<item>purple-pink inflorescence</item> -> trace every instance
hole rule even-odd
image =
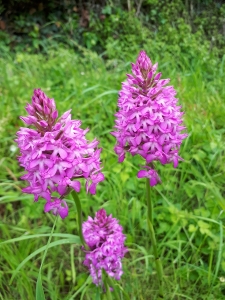
[[[77,192],[81,191],[79,178],[84,178],[86,181],[86,191],[92,194],[96,194],[96,187],[99,182],[104,180],[104,175],[100,171],[100,155],[101,149],[96,148],[99,142],[95,139],[91,142],[86,140],[85,136],[89,129],[84,130],[80,128],[81,124],[81,120],[72,120],[70,110],[66,112],[59,118],[54,99],[50,99],[39,89],[35,89],[31,104],[27,104],[26,109],[28,116],[20,118],[28,125],[33,125],[35,129],[26,128],[22,127],[17,133],[17,137],[16,141],[20,149],[21,154],[19,159],[20,165],[28,172],[21,178],[29,182],[29,186],[23,189],[24,193],[34,194],[34,201],[38,201],[38,197],[43,197],[46,201],[44,210],[47,212],[51,210],[55,215],[59,214],[61,218],[65,218],[68,214],[68,206],[63,198],[73,189]]]
[[[102,285],[102,269],[104,269],[109,276],[119,280],[123,272],[122,269],[122,259],[128,250],[124,246],[124,242],[126,238],[122,232],[123,228],[118,224],[118,220],[112,217],[112,215],[107,216],[107,215],[104,209],[100,209],[96,214],[94,220],[89,216],[87,221],[83,223],[82,228],[84,239],[90,250],[84,250],[86,254],[84,262],[84,265],[88,267],[93,280],[93,283],[97,285]]]
[[[161,79],[161,73],[156,73],[158,63],[153,65],[150,59],[143,50],[141,51],[135,64],[132,64],[132,71],[133,75],[127,73],[127,79],[122,85],[122,89],[119,93],[118,105],[119,111],[115,114],[116,118],[115,132],[110,133],[117,138],[117,143],[114,149],[118,157],[119,163],[124,160],[126,152],[130,152],[133,156],[139,154],[145,159],[146,163],[137,174],[138,178],[146,177],[149,178],[150,185],[153,186],[160,182],[160,178],[154,168],[153,161],[159,161],[163,164],[173,162],[174,168],[178,166],[178,161],[183,159],[178,154],[182,140],[186,138],[187,134],[181,132],[186,128],[182,123],[183,112],[180,111],[181,107],[177,105],[178,100],[175,98],[176,92],[172,86],[165,86],[171,80],[167,79]]]

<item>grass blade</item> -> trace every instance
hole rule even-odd
[[[10,281],[10,285],[11,284],[18,272],[27,262],[38,254],[44,251],[47,247],[47,245],[44,246],[38,249],[32,253],[28,256],[21,262],[13,273],[13,275]],[[67,244],[72,244],[77,243],[79,246],[81,243],[79,239],[79,243],[77,237],[75,236],[76,238],[74,239],[62,239],[58,241],[55,241],[50,243],[48,248],[56,247],[57,246]]]
[[[45,297],[42,283],[41,274],[39,271],[38,279],[36,285],[36,300],[45,300]]]
[[[43,264],[50,244],[55,227],[58,217],[59,216],[57,216],[54,223],[49,237],[47,245],[43,256],[41,264],[39,271],[38,277],[36,285],[36,300],[45,300],[45,297],[42,283],[41,274]]]

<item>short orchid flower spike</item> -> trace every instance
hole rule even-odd
[[[31,104],[27,104],[26,109],[28,116],[20,118],[29,126],[33,126],[33,129],[21,127],[17,134],[16,141],[20,150],[19,163],[25,169],[26,174],[21,177],[29,183],[27,187],[23,189],[24,193],[34,194],[34,201],[38,201],[39,197],[45,198],[46,202],[44,212],[52,211],[56,215],[60,215],[61,218],[65,218],[68,214],[68,206],[63,198],[72,190],[79,192],[81,188],[80,178],[84,178],[86,182],[86,187],[91,182],[91,186],[85,189],[92,194],[95,194],[97,184],[105,179],[101,169],[100,157],[101,149],[97,148],[99,142],[95,139],[89,143],[85,136],[89,130],[80,128],[81,124],[81,120],[72,120],[70,110],[66,112],[59,118],[54,99],[49,99],[41,89],[35,89]]]
[[[140,51],[139,55],[135,64],[132,63],[132,75],[127,73],[127,79],[122,85],[122,89],[119,93],[118,106],[119,110],[116,114],[115,127],[115,131],[110,134],[116,137],[117,142],[114,149],[118,157],[119,162],[123,162],[128,151],[133,156],[138,154],[144,158],[146,164],[138,173],[138,178],[147,177],[151,186],[153,186],[160,182],[160,178],[154,168],[154,162],[159,161],[162,165],[172,162],[175,169],[182,158],[178,154],[182,142],[188,135],[182,131],[187,128],[183,125],[181,106],[177,105],[178,100],[175,98],[176,92],[172,86],[165,86],[169,83],[170,79],[161,79],[161,73],[156,73],[158,63],[153,65],[150,59],[144,51]]]
[[[119,281],[122,274],[123,274],[122,267],[122,259],[127,251],[128,251],[126,247],[124,247],[124,242],[126,238],[122,231],[123,230],[122,226],[118,224],[118,220],[112,217],[112,215],[107,216],[105,209],[100,209],[95,215],[94,219],[88,216],[88,220],[84,222],[82,226],[83,236],[86,243],[89,247],[89,251],[84,249],[86,256],[85,255],[84,265],[88,267],[94,284],[102,286],[102,269],[104,269],[109,276]]]

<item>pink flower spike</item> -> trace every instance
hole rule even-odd
[[[82,228],[84,239],[88,246],[89,246],[90,250],[86,250],[83,248],[85,255],[84,265],[88,268],[92,278],[94,284],[98,285],[102,285],[102,269],[104,269],[109,276],[119,281],[122,274],[123,274],[122,267],[122,259],[128,250],[124,246],[124,242],[126,238],[122,232],[123,228],[118,224],[118,220],[112,217],[112,215],[107,216],[105,209],[101,209],[95,214],[95,218],[88,217],[88,220],[82,224]]]
[[[19,162],[26,172],[22,179],[27,180],[29,185],[22,192],[34,195],[34,201],[38,201],[39,197],[43,198],[48,201],[45,207],[45,211],[52,210],[54,214],[58,214],[64,219],[68,214],[68,208],[64,200],[59,200],[69,193],[73,188],[76,192],[80,192],[81,184],[76,178],[85,179],[87,192],[95,195],[97,184],[104,179],[104,175],[100,172],[101,168],[101,163],[100,158],[101,148],[98,148],[99,140],[88,141],[85,134],[90,130],[81,128],[81,120],[71,120],[71,109],[64,113],[61,118],[57,119],[58,114],[54,100],[47,97],[44,92],[39,89],[35,89],[31,104],[26,104],[26,110],[29,115],[21,118],[27,125],[33,125],[36,129],[25,128],[21,127],[17,134],[16,141],[20,150]]]
[[[118,162],[123,162],[128,151],[132,156],[139,155],[145,160],[146,166],[152,167],[154,162],[157,161],[164,165],[172,162],[174,167],[177,167],[178,163],[181,159],[178,154],[182,142],[188,135],[182,131],[186,129],[183,125],[183,113],[180,106],[177,105],[178,100],[175,98],[176,92],[172,86],[165,86],[169,83],[170,79],[161,79],[161,72],[156,73],[158,64],[153,64],[143,49],[139,54],[135,64],[131,63],[133,75],[127,73],[127,80],[122,83],[122,88],[119,93],[118,106],[118,111],[115,115],[116,119],[114,129],[111,133],[116,139],[116,143],[114,150],[118,157]],[[159,177],[147,170],[151,187],[160,182]],[[138,176],[143,176],[144,172],[140,172]]]

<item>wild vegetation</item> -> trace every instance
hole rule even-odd
[[[84,221],[102,207],[119,220],[127,237],[126,244],[129,250],[123,261],[124,273],[119,284],[131,299],[157,299],[157,283],[146,219],[145,181],[136,177],[141,158],[131,156],[119,165],[117,157],[113,150],[115,139],[110,133],[114,125],[114,117],[117,107],[118,92],[130,69],[130,62],[134,62],[140,50],[144,49],[154,62],[158,62],[163,78],[171,78],[171,83],[177,91],[177,96],[184,112],[184,120],[189,135],[182,145],[180,154],[184,159],[175,170],[172,165],[156,165],[163,183],[153,188],[151,194],[154,204],[154,223],[165,276],[164,286],[167,299],[221,300],[225,298],[225,251],[224,247],[225,193],[224,181],[225,161],[224,147],[225,89],[224,85],[225,69],[223,21],[225,16],[225,7],[218,2],[205,1],[205,6],[198,1],[174,1],[171,7],[167,2],[150,0],[142,3],[138,11],[138,2],[127,1],[118,6],[110,2],[95,5],[90,2],[85,8],[89,13],[87,28],[81,26],[81,7],[71,2],[70,14],[65,12],[61,18],[55,11],[44,18],[43,10],[39,10],[40,20],[35,19],[38,9],[30,15],[31,23],[20,16],[21,27],[28,30],[24,35],[5,30],[0,32],[2,36],[0,43],[0,97],[1,101],[0,120],[0,216],[0,299],[35,299],[35,287],[43,252],[55,219],[52,214],[43,212],[44,199],[33,204],[33,197],[20,191],[27,184],[19,178],[24,174],[17,161],[19,152],[14,141],[16,132],[23,125],[18,116],[25,115],[24,107],[30,100],[34,88],[41,87],[48,96],[55,99],[60,114],[71,108],[73,118],[82,120],[82,128],[90,128],[88,139],[98,138],[103,149],[101,156],[105,181],[99,184],[95,196],[87,195],[83,187],[80,196]],[[58,219],[52,240],[56,246],[49,248],[42,272],[42,278],[46,299],[101,299],[101,290],[91,283],[87,270],[82,263],[84,255],[71,235],[77,235],[77,210],[70,195],[67,200],[70,210],[69,215],[65,220]],[[6,13],[7,7],[3,2],[2,11],[7,26]],[[20,24],[18,19],[12,19],[15,24]],[[91,14],[90,7],[97,8]]]

